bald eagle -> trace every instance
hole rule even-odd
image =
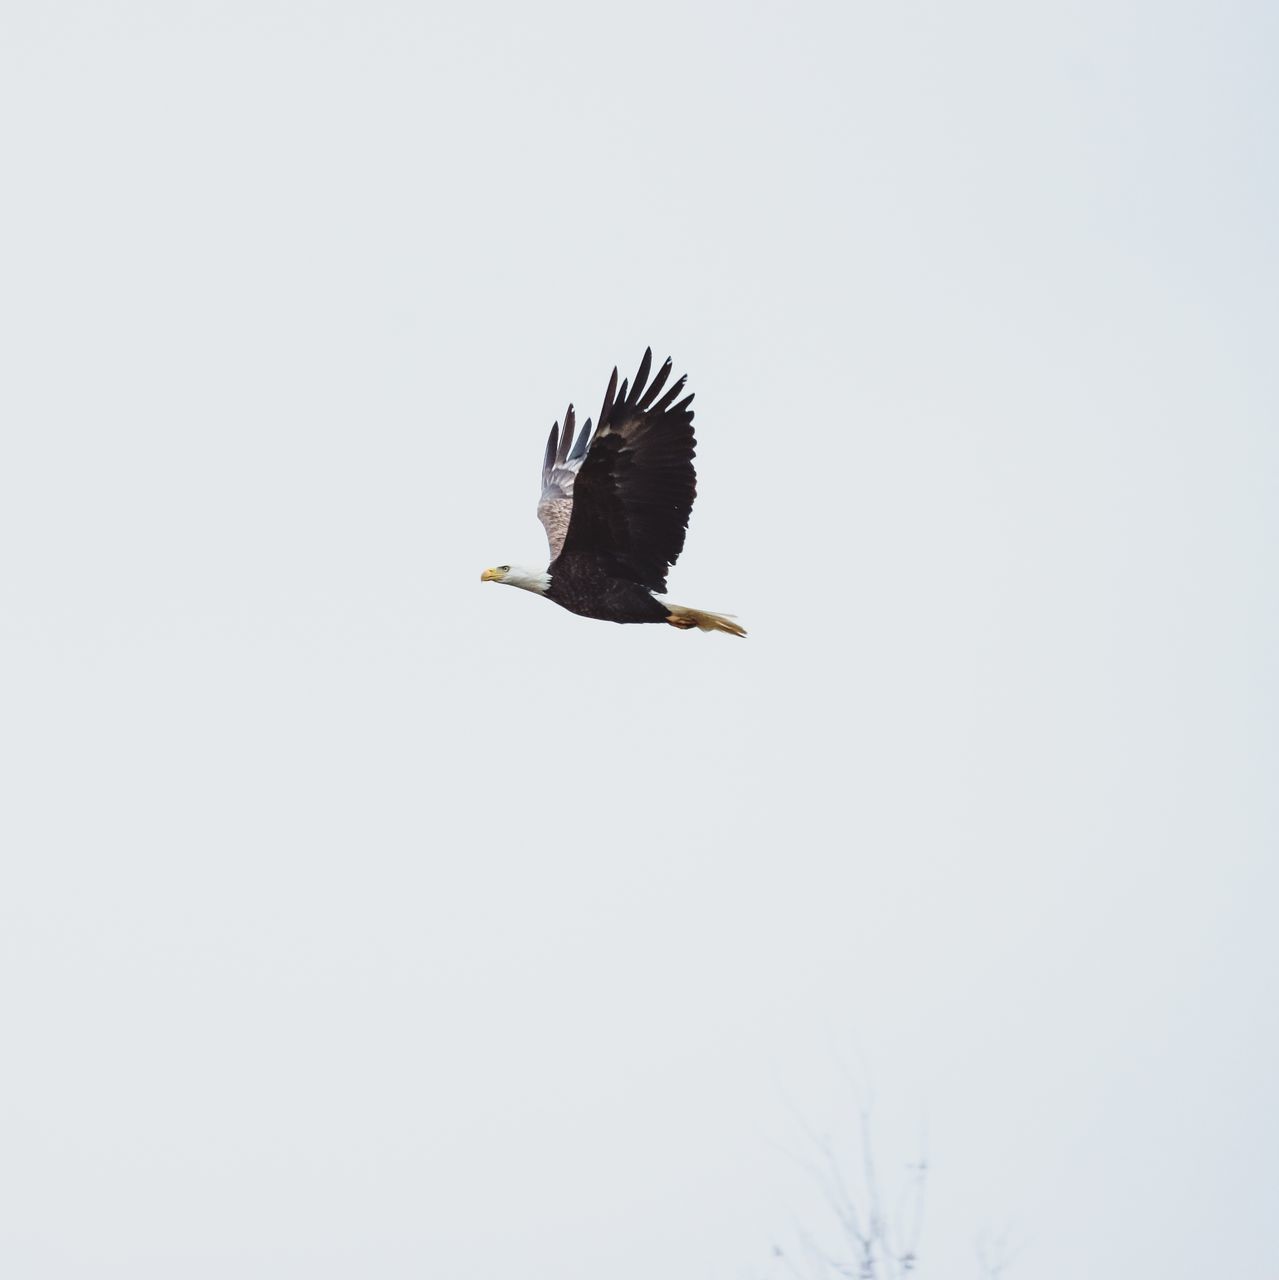
[[[686,379],[682,375],[662,394],[673,368],[669,357],[649,382],[653,352],[645,351],[632,384],[618,384],[618,369],[613,369],[594,434],[589,418],[575,440],[575,409],[569,404],[562,428],[557,421],[551,430],[542,467],[542,494],[536,510],[549,538],[550,564],[542,571],[507,565],[484,570],[480,580],[504,583],[540,594],[577,615],[620,623],[665,623],[684,630],[695,628],[744,637],[745,631],[729,617],[659,601],[654,593],[665,593],[668,569],[680,555],[696,490],[692,394],[680,398]]]

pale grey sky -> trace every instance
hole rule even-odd
[[[821,1207],[778,1143],[853,1119],[844,1060],[875,1094],[888,1170],[912,1157],[924,1123],[933,1170],[921,1275],[966,1276],[979,1230],[1007,1225],[1025,1245],[1011,1278],[1279,1276],[1275,899],[1277,346],[1276,11],[1260,3],[573,5],[7,3],[0,10],[0,421],[0,843],[0,1273],[25,1280],[386,1277],[740,1280],[765,1269],[770,1245]],[[483,566],[543,555],[534,509],[544,433],[570,399],[594,413],[613,363],[631,372],[646,344],[688,373],[696,398],[701,492],[671,597],[742,616],[750,640],[594,623],[477,581]]]

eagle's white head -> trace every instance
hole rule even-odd
[[[550,586],[551,576],[544,570],[537,570],[515,565],[503,565],[484,570],[481,576],[481,582],[497,582],[545,595]]]

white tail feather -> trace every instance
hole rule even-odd
[[[745,637],[747,633],[730,615],[723,615],[667,603],[668,623],[681,629],[690,629],[694,627],[705,632],[721,632],[740,637]]]

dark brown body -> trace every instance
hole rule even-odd
[[[668,621],[669,606],[657,601],[645,586],[616,575],[619,570],[604,556],[565,552],[551,565],[551,585],[546,594],[547,598],[577,615],[620,623],[659,623]]]

